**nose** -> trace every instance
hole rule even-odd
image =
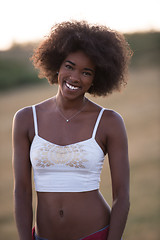
[[[69,78],[71,78],[69,79],[73,82],[79,82],[80,80],[80,74],[76,71],[74,72],[72,72],[72,73]]]

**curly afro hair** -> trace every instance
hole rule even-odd
[[[119,90],[121,86],[126,84],[128,68],[129,61],[132,54],[128,44],[125,39],[123,35],[106,27],[107,26],[92,25],[84,21],[69,21],[56,24],[52,27],[50,34],[39,46],[34,52],[32,59],[35,68],[39,69],[39,77],[41,78],[46,77],[51,85],[58,82],[58,78],[57,73],[62,63],[68,54],[81,50],[92,60],[96,67],[95,70],[95,76],[93,82],[93,84],[88,91],[91,94],[100,96],[109,94],[114,90]]]

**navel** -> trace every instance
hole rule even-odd
[[[63,217],[64,215],[64,213],[62,209],[59,211],[60,217]]]

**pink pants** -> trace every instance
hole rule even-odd
[[[107,240],[109,230],[109,226],[106,227],[98,231],[83,238],[79,239],[80,240]],[[35,228],[33,228],[32,233],[32,240],[36,240],[34,239],[41,240],[48,240],[37,236],[35,238]]]
[[[107,240],[109,230],[109,226],[106,227],[98,231],[83,238],[80,240]]]

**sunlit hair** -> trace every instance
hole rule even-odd
[[[127,79],[128,65],[131,55],[131,51],[128,44],[125,39],[124,36],[116,31],[111,30],[105,26],[91,25],[84,21],[70,21],[57,24],[52,27],[50,34],[39,46],[34,52],[32,59],[35,68],[39,69],[39,77],[41,78],[46,77],[51,85],[58,82],[58,78],[57,73],[62,63],[67,56],[71,53],[81,50],[92,60],[96,67],[94,81],[93,79],[93,84],[88,91],[90,94],[97,95],[106,95],[114,90],[119,90],[121,86],[125,84]]]

